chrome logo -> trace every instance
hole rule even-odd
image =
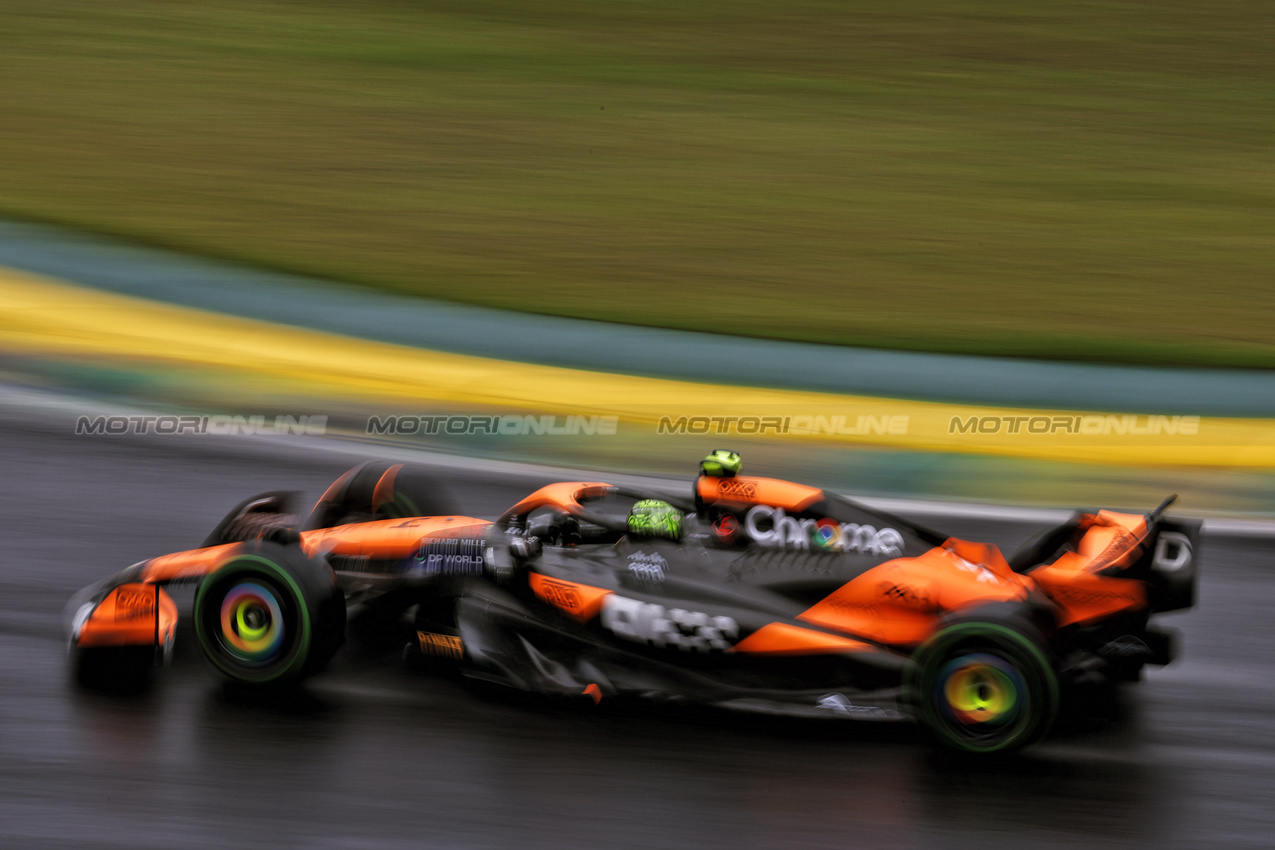
[[[836,549],[841,543],[841,526],[831,519],[825,518],[816,522],[810,532],[811,542],[817,549]]]
[[[875,556],[897,557],[903,554],[905,539],[897,529],[886,527],[879,529],[871,525],[850,522],[842,524],[826,517],[819,520],[788,516],[783,508],[755,504],[746,514],[744,520],[744,532],[750,540],[762,546],[807,550],[811,549],[858,553]]]

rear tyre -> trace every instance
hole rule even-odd
[[[324,667],[344,639],[345,603],[329,565],[306,556],[299,548],[266,541],[254,541],[240,545],[200,586],[194,602],[194,622],[197,641],[207,661],[218,671],[234,681],[255,685],[290,684]]]
[[[908,670],[909,688],[918,718],[943,746],[970,753],[1008,752],[1029,745],[1044,736],[1052,726],[1058,710],[1060,688],[1042,642],[1030,629],[995,623],[974,621],[952,624],[938,633],[919,650]]]

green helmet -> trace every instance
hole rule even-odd
[[[729,450],[715,450],[703,459],[700,464],[700,470],[701,474],[712,477],[734,477],[739,471],[743,462],[739,454]]]
[[[651,537],[658,537],[673,540],[679,540],[682,532],[682,513],[668,503],[660,500],[649,499],[638,501],[632,506],[627,521],[628,530],[634,534]]]

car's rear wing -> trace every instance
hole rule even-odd
[[[1159,518],[1152,530],[1152,539],[1147,546],[1148,594],[1148,602],[1153,612],[1180,610],[1193,606],[1200,554],[1201,519],[1175,518]]]
[[[1104,511],[1076,514],[1067,521],[1033,537],[1008,559],[1012,570],[1034,576],[1045,591],[1065,606],[1090,608],[1115,603],[1133,595],[1153,613],[1188,608],[1193,605],[1200,548],[1201,520],[1164,516],[1164,512],[1176,497],[1170,497],[1148,514],[1133,514]],[[1123,588],[1114,583],[1101,588],[1096,582],[1104,577],[1124,584]],[[1130,582],[1142,586],[1136,592]]]

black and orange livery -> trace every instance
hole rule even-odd
[[[523,690],[603,701],[634,696],[784,714],[885,720],[917,718],[949,747],[985,752],[1022,747],[1049,731],[1064,690],[1076,682],[1135,680],[1145,665],[1171,661],[1170,636],[1148,624],[1152,615],[1193,605],[1200,523],[1151,513],[1083,512],[1026,544],[1007,560],[995,546],[952,538],[820,489],[769,478],[700,476],[685,500],[592,482],[561,482],[533,492],[493,522],[441,510],[432,481],[412,465],[368,463],[335,481],[304,521],[287,512],[287,493],[265,494],[238,505],[199,548],[148,560],[80,593],[70,606],[71,642],[83,675],[101,680],[131,665],[165,659],[170,651],[179,611],[163,587],[180,581],[198,584],[191,615],[204,657],[231,680],[265,685],[290,682],[320,669],[344,639],[347,606],[391,630],[402,624],[416,653],[459,666],[466,676]],[[638,536],[625,523],[630,504],[660,498],[685,512],[680,539]]]

